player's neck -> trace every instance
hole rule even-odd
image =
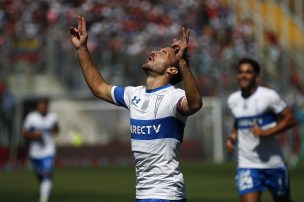
[[[241,89],[241,93],[243,98],[247,98],[251,96],[253,94],[254,94],[258,87],[259,86],[255,85],[247,88],[243,88]]]
[[[42,111],[44,112],[37,110],[38,113],[43,117],[45,117],[46,116],[48,112],[46,111]]]
[[[169,83],[164,79],[160,78],[158,78],[148,77],[147,80],[146,85],[146,89],[149,90],[155,89],[163,86]]]

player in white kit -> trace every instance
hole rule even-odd
[[[56,154],[55,145],[53,140],[53,136],[57,135],[59,130],[57,116],[53,113],[48,113],[48,100],[43,98],[39,100],[37,106],[37,110],[32,112],[27,115],[24,122],[23,131],[23,136],[30,141],[29,150],[29,155],[31,159],[32,165],[35,172],[37,178],[40,183],[40,197],[39,202],[47,202],[49,198],[52,186],[52,176],[55,158],[55,152]]]
[[[261,198],[261,194],[266,188],[270,191],[275,202],[291,202],[288,172],[280,147],[275,136],[288,129],[296,124],[292,111],[287,107],[286,103],[282,100],[277,92],[271,89],[264,87],[258,85],[258,81],[260,72],[260,66],[255,60],[248,58],[244,58],[239,61],[237,68],[237,80],[241,90],[231,94],[228,99],[228,105],[235,118],[234,128],[227,140],[226,144],[228,152],[233,152],[236,144],[238,151],[238,167],[236,179],[237,186],[242,202],[259,202]]]
[[[71,27],[72,42],[75,47],[82,70],[85,78],[94,95],[108,102],[127,108],[130,112],[130,118],[131,144],[136,166],[136,202],[186,202],[186,197],[185,190],[184,179],[179,166],[179,147],[183,140],[183,133],[187,117],[200,109],[202,105],[202,101],[197,84],[188,66],[187,55],[188,42],[190,31],[183,29],[183,36],[182,40],[175,40],[171,46],[152,52],[149,58],[143,65],[143,69],[147,77],[146,86],[130,87],[124,88],[108,84],[96,68],[91,59],[87,46],[87,40],[86,23],[84,17],[78,17],[78,27]],[[185,90],[175,88],[173,85],[182,80]]]

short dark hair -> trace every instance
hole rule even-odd
[[[46,103],[48,106],[49,102],[49,98],[45,97],[39,97],[36,102],[37,102],[37,105],[42,102]]]
[[[171,85],[175,85],[179,83],[182,79],[181,73],[180,72],[178,67],[178,73],[175,75],[170,79],[170,83]]]
[[[178,70],[178,73],[171,78],[170,83],[171,85],[175,85],[182,81],[182,76],[180,72],[179,61],[176,61],[174,65]],[[190,56],[188,54],[184,56],[184,59],[189,66],[189,60]]]
[[[243,64],[249,64],[253,67],[254,71],[256,74],[260,74],[260,68],[261,70],[259,63],[255,60],[251,58],[241,58],[238,63],[237,68],[238,71],[240,67]]]

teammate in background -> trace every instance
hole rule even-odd
[[[48,113],[48,100],[43,98],[38,100],[37,109],[27,115],[24,123],[23,130],[23,136],[30,141],[29,150],[29,154],[35,174],[37,178],[40,183],[40,197],[39,202],[47,202],[49,198],[52,186],[52,176],[55,158],[55,145],[53,139],[54,136],[58,134],[59,129],[58,125],[57,116],[53,113]]]
[[[93,63],[87,47],[87,34],[85,18],[78,16],[78,27],[71,27],[71,39],[76,51],[83,73],[88,85],[95,96],[113,104],[127,108],[130,112],[131,136],[131,145],[136,167],[136,202],[167,202],[171,201],[178,202],[182,202],[186,201],[184,179],[179,166],[179,149],[183,139],[183,134],[187,116],[195,113],[201,108],[202,102],[197,83],[188,66],[187,56],[188,43],[190,31],[183,29],[183,35],[182,40],[174,40],[172,45],[156,51],[152,51],[148,59],[142,66],[142,68],[146,75],[146,86],[133,87],[129,86],[124,88],[117,86],[113,86],[106,82]],[[182,79],[185,90],[175,88],[173,85],[181,81]]]
[[[288,171],[278,143],[275,136],[297,124],[293,114],[286,104],[274,90],[264,87],[258,85],[258,81],[260,72],[260,66],[255,60],[248,58],[244,58],[239,61],[237,68],[237,79],[240,87],[240,91],[234,92],[228,99],[228,105],[232,112],[235,118],[234,129],[226,141],[226,145],[228,152],[233,152],[237,142],[238,152],[238,166],[236,178],[237,187],[242,202],[259,202],[261,198],[261,194],[266,187],[270,191],[275,202],[291,202],[290,189],[289,184]]]

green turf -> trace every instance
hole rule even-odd
[[[96,168],[84,169],[86,168],[71,169],[57,169],[55,173],[54,186],[50,202],[99,202],[103,201],[116,202],[134,202],[135,188],[135,178],[133,166],[111,167]],[[234,184],[234,178],[235,164],[216,165],[207,163],[197,163],[185,162],[181,165],[185,177],[188,202],[234,202],[238,200]],[[38,184],[30,170],[20,170],[11,172],[0,171],[0,202],[36,202],[38,195]],[[296,169],[290,171],[291,177],[293,199],[297,202],[304,201],[304,164]],[[272,202],[270,195],[266,192],[263,196],[263,202]]]

